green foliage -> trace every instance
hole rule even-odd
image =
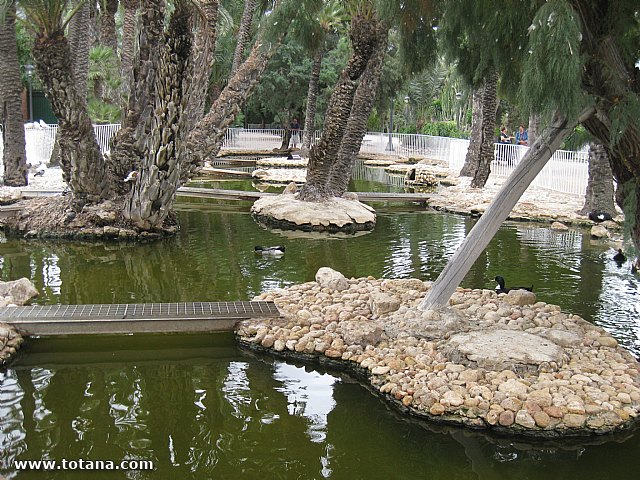
[[[303,103],[306,99],[311,65],[311,61],[305,54],[303,47],[288,36],[269,63],[248,105],[249,114],[255,115],[259,114],[269,119],[277,119],[281,125],[285,125],[294,117],[302,118]]]
[[[88,101],[88,113],[94,123],[99,124],[108,124],[119,123],[120,121],[121,110],[118,105],[109,104],[102,101],[99,99],[93,98]]]
[[[582,126],[578,125],[570,135],[565,140],[562,145],[561,149],[566,150],[577,151],[581,149],[593,140],[593,136]]]
[[[582,36],[580,22],[575,12],[566,0],[549,0],[538,10],[529,29],[528,53],[523,66],[521,96],[525,109],[547,116],[558,110],[569,116],[574,116],[584,107],[585,99],[581,90],[581,82],[584,59],[580,53]]]
[[[614,107],[610,110],[611,126],[611,143],[613,147],[618,142],[627,129],[632,125],[636,125],[640,116],[640,100],[637,94],[630,94],[618,99],[614,99]]]
[[[440,122],[434,122],[426,123],[422,128],[420,133],[426,135],[447,137],[458,138],[468,138],[468,134],[465,132],[459,130],[454,121],[442,121]]]
[[[505,85],[517,92],[520,78],[520,67],[527,51],[527,28],[538,3],[534,1],[528,2],[504,0],[449,0],[444,2],[439,31],[442,49],[451,61],[456,61],[465,83],[473,87],[480,85],[491,70],[499,71]]]

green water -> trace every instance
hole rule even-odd
[[[8,478],[111,478],[206,479],[246,478],[321,479],[400,478],[457,479],[636,479],[640,433],[631,433],[595,439],[592,444],[550,443],[529,444],[468,431],[409,422],[391,411],[363,387],[340,374],[254,356],[237,349],[231,334],[67,338],[30,340],[11,367],[0,372],[0,474]],[[374,232],[353,236],[316,236],[270,231],[257,226],[248,214],[248,206],[194,201],[179,203],[180,235],[147,245],[5,241],[0,242],[0,271],[3,280],[29,277],[43,294],[36,302],[64,304],[244,300],[266,290],[312,280],[319,266],[330,266],[349,276],[436,278],[474,222],[467,218],[426,212],[416,207],[378,205],[379,221]],[[614,249],[592,242],[579,231],[553,232],[534,224],[511,224],[504,226],[464,280],[464,286],[494,288],[493,276],[502,274],[510,285],[533,285],[539,298],[603,326],[636,354],[640,354],[640,317],[638,277],[609,261]],[[15,471],[15,459],[54,459],[153,460],[156,468],[151,472]],[[286,245],[286,254],[277,260],[255,256],[254,245]]]

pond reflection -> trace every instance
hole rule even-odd
[[[477,432],[412,421],[389,409],[368,391],[344,375],[287,363],[237,350],[230,334],[72,338],[29,341],[26,354],[0,375],[0,474],[8,478],[86,478],[86,472],[16,471],[13,467],[15,459],[153,460],[154,471],[91,472],[91,478],[173,478],[196,479],[223,478],[357,478],[508,479],[512,478],[543,479],[565,478],[598,479],[604,475],[622,479],[630,478],[635,469],[634,453],[640,446],[640,437],[630,432],[583,441],[535,442],[496,437]]]

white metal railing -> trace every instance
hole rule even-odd
[[[585,195],[588,178],[588,151],[575,151],[557,150],[542,170],[533,181],[531,185],[554,191],[571,194],[580,195]],[[491,176],[502,178],[508,177],[530,147],[496,143],[494,147],[494,160],[491,165]],[[469,140],[453,140],[449,155],[449,168],[459,171],[463,166],[469,144]]]
[[[398,157],[416,155],[447,162],[450,169],[459,171],[463,165],[469,144],[469,140],[424,135],[372,132],[368,132],[364,137],[360,151],[366,153],[375,153]],[[560,150],[556,152],[531,185],[555,191],[578,195],[585,195],[588,176],[588,152],[584,151],[575,152]],[[281,147],[285,129],[256,129],[230,128],[226,133],[222,148],[249,150],[270,150]],[[54,146],[57,126],[39,123],[25,125],[27,161],[33,165],[49,161]],[[529,148],[528,147],[506,144],[495,144],[494,159],[491,166],[491,175],[495,177],[508,177]],[[119,123],[109,125],[95,125],[94,130],[102,152],[108,154],[110,150],[110,140],[120,127]],[[314,131],[312,145],[320,139],[321,131]],[[2,142],[0,142],[0,166],[2,157]]]

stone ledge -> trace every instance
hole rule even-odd
[[[287,229],[309,231],[342,232],[351,232],[374,229],[376,218],[373,208],[356,200],[334,197],[324,202],[306,202],[297,200],[295,195],[285,194],[277,196],[264,197],[255,202],[251,209],[252,216],[260,223],[267,226]]]

